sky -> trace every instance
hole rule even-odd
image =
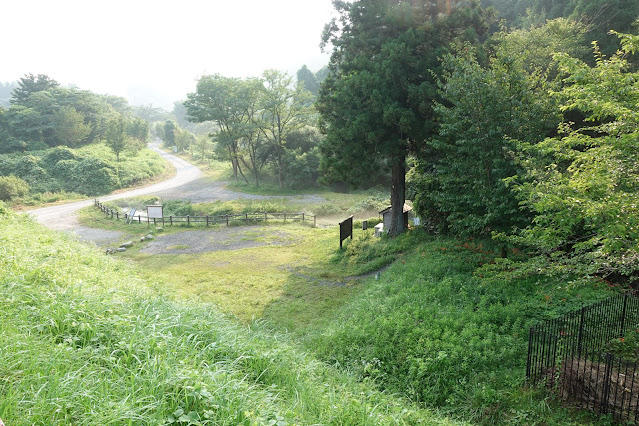
[[[27,73],[45,74],[64,85],[72,84],[97,93],[123,96],[136,105],[146,104],[172,109],[173,102],[185,99],[187,93],[194,91],[197,80],[202,75],[218,73],[230,77],[258,76],[266,69],[277,69],[293,75],[304,63],[314,72],[328,63],[329,52],[322,53],[319,46],[323,27],[334,15],[331,0],[117,0],[7,0],[0,8],[0,82],[16,81]]]

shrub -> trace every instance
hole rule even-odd
[[[29,186],[27,182],[15,176],[0,176],[0,200],[5,201],[9,201],[26,196],[29,191]]]
[[[47,182],[48,176],[44,168],[41,167],[39,158],[32,155],[27,155],[20,158],[15,165],[14,172],[17,176],[25,180],[31,185],[35,185]]]
[[[370,196],[359,202],[349,209],[349,213],[354,213],[362,211],[380,211],[387,207],[390,203],[389,202],[388,197],[380,195],[374,195]]]
[[[78,160],[78,156],[74,152],[73,150],[67,147],[56,147],[49,151],[43,156],[42,161],[46,169],[52,169],[58,162],[63,161],[74,160]]]
[[[73,174],[71,180],[67,182],[65,186],[69,189],[88,195],[98,195],[108,193],[112,191],[118,187],[118,180],[116,172],[113,167],[101,160],[96,158],[85,158],[77,164],[73,170]]]
[[[342,213],[342,209],[335,205],[331,203],[324,203],[313,207],[313,213],[320,216],[335,214]]]

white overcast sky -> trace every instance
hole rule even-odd
[[[173,101],[183,99],[187,93],[194,90],[197,78],[204,74],[219,73],[226,76],[246,77],[260,75],[263,70],[273,68],[294,74],[304,63],[315,72],[328,62],[328,53],[322,53],[319,46],[323,27],[333,16],[331,0],[116,0],[7,0],[0,7],[0,82],[15,81],[27,73],[45,74],[65,85],[74,84],[83,89],[126,97],[134,104],[148,103],[169,108]]]

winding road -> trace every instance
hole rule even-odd
[[[196,166],[180,158],[159,149],[159,142],[149,143],[149,148],[155,151],[167,161],[174,165],[176,169],[176,175],[168,180],[144,187],[99,197],[101,202],[143,195],[155,194],[163,199],[172,200],[179,199],[194,202],[227,201],[241,198],[250,199],[263,199],[294,198],[301,202],[323,202],[323,198],[316,195],[296,196],[270,196],[247,194],[232,191],[225,189],[225,182],[214,181],[205,177],[202,171]],[[101,240],[106,231],[100,232],[80,225],[76,213],[80,209],[92,205],[92,199],[25,211],[39,222],[50,229],[72,232],[87,240]]]
[[[198,167],[184,160],[159,149],[159,143],[149,144],[149,148],[155,151],[166,160],[175,166],[176,170],[176,175],[171,179],[155,184],[144,187],[100,197],[100,201],[107,201],[143,195],[160,193],[164,191],[171,191],[179,189],[181,187],[202,177],[203,173]],[[80,209],[89,206],[93,204],[93,200],[84,200],[65,204],[52,206],[26,211],[26,213],[32,216],[40,223],[52,229],[69,231],[80,227],[75,213]]]

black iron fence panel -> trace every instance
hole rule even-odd
[[[611,413],[616,419],[639,422],[639,374],[636,357],[610,352],[615,343],[623,343],[630,333],[639,333],[639,298],[631,294],[621,294],[580,309],[564,316],[543,322],[530,328],[526,376],[530,384],[542,382],[563,400],[584,408],[590,409],[602,414]]]

